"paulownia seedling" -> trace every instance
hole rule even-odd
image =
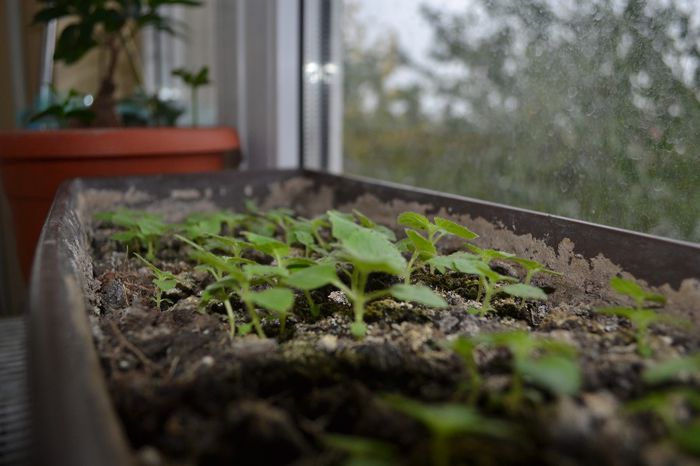
[[[479,256],[463,252],[459,252],[446,256],[439,256],[432,259],[428,262],[439,271],[443,272],[448,269],[471,275],[475,275],[479,278],[480,290],[477,299],[481,298],[481,307],[469,310],[482,316],[493,310],[492,300],[497,292],[502,292],[514,297],[533,300],[547,300],[546,294],[539,288],[521,283],[515,283],[517,279],[499,274],[490,267],[489,263]]]
[[[668,437],[682,449],[695,456],[700,456],[700,416],[696,413],[700,412],[700,390],[686,387],[673,387],[663,390],[655,391],[641,398],[628,403],[625,407],[627,412],[634,413],[644,412],[654,414],[662,421],[668,433]],[[689,412],[688,408],[696,414],[691,418],[679,419],[678,413]]]
[[[682,323],[679,319],[657,313],[654,309],[644,307],[648,304],[663,304],[667,301],[663,295],[647,292],[643,288],[633,281],[614,276],[610,281],[611,287],[616,291],[633,299],[634,303],[634,307],[624,307],[620,306],[600,308],[596,311],[604,314],[622,317],[630,321],[635,331],[635,337],[638,353],[645,358],[652,356],[652,349],[648,341],[649,329],[651,325],[658,323],[665,323],[675,325]]]
[[[578,393],[581,383],[581,375],[576,360],[576,352],[573,347],[565,343],[550,339],[537,337],[525,331],[515,330],[475,336],[475,343],[496,348],[500,347],[508,349],[512,357],[512,381],[510,391],[506,398],[506,405],[513,409],[519,409],[524,399],[524,383],[528,382],[555,395],[574,395]]]
[[[449,441],[457,435],[475,435],[506,439],[514,435],[514,430],[510,423],[482,416],[474,409],[461,404],[448,403],[438,404],[426,404],[396,395],[391,395],[384,398],[385,402],[394,409],[406,415],[415,419],[425,426],[431,435],[431,465],[436,466],[449,466],[451,455]]]
[[[335,434],[330,434],[323,437],[324,443],[330,448],[344,452],[349,458],[342,464],[345,466],[392,466],[396,464],[396,448],[391,444],[374,439],[356,436]]]
[[[533,276],[538,273],[543,273],[557,276],[561,276],[562,274],[553,270],[546,268],[546,266],[534,260],[517,257],[511,257],[509,260],[518,264],[523,267],[526,271],[526,275],[523,281],[524,285],[530,285],[532,280]]]
[[[408,241],[408,248],[411,254],[404,273],[405,284],[409,284],[412,273],[430,259],[438,255],[437,244],[443,237],[450,235],[469,240],[476,239],[478,235],[465,227],[449,220],[436,216],[431,223],[428,218],[415,212],[404,212],[397,217],[397,223],[406,227],[405,231]]]
[[[106,221],[123,228],[125,230],[114,233],[111,237],[115,240],[128,245],[132,246],[132,249],[146,249],[146,258],[152,261],[155,259],[155,250],[162,236],[168,233],[172,227],[164,223],[160,216],[148,212],[125,209],[121,209],[113,212],[102,212],[95,215],[98,220]]]
[[[355,337],[360,338],[366,334],[366,326],[364,322],[365,307],[368,302],[390,295],[400,300],[413,301],[427,306],[438,307],[446,306],[445,301],[426,286],[408,285],[395,285],[389,288],[370,292],[365,291],[370,273],[379,272],[400,275],[404,270],[406,262],[394,244],[379,232],[361,226],[334,212],[329,212],[329,218],[332,225],[332,236],[339,241],[337,256],[342,271],[346,273],[350,282],[349,287],[338,277],[337,266],[329,258],[327,262],[298,271],[284,281],[289,286],[308,291],[328,285],[332,285],[342,291],[353,305],[354,321],[350,329]],[[347,264],[349,271],[344,268]]]
[[[170,272],[162,270],[141,256],[137,253],[133,254],[150,269],[154,277],[152,282],[155,287],[155,295],[153,299],[158,310],[161,310],[161,305],[165,302],[170,302],[170,300],[163,298],[163,294],[175,288],[179,282],[178,278]]]
[[[657,384],[659,383],[670,382],[679,377],[684,376],[688,376],[700,378],[700,352],[698,352],[687,356],[676,358],[657,364],[645,370],[643,374],[644,380],[648,383]]]
[[[237,228],[244,223],[247,217],[245,215],[227,212],[195,212],[186,218],[182,226],[182,236],[199,243],[213,236],[222,234],[222,225],[226,225],[231,233]]]

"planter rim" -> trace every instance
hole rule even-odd
[[[213,128],[121,128],[75,129],[39,131],[0,131],[0,162],[76,158],[138,157],[231,151],[239,148],[239,137],[233,128],[215,127]]]

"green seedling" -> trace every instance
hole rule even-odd
[[[232,231],[246,220],[246,215],[223,212],[209,212],[205,213],[197,212],[185,218],[182,228],[182,235],[193,241],[198,242],[204,241],[209,237],[222,234],[222,225],[227,225],[230,231]]]
[[[253,328],[261,339],[266,337],[261,325],[259,315],[255,307],[256,305],[274,312],[280,317],[281,327],[280,332],[284,332],[284,324],[286,317],[294,302],[294,296],[291,290],[284,288],[269,288],[262,291],[254,291],[252,287],[259,283],[267,282],[268,278],[280,271],[275,267],[269,267],[256,264],[245,264],[240,267],[227,267],[227,273],[218,280],[206,287],[202,295],[202,302],[206,304],[215,298],[229,304],[227,308],[231,337],[235,334],[235,322],[229,299],[230,294],[236,294],[243,304],[250,319]]]
[[[389,241],[383,234],[356,224],[345,216],[331,211],[329,217],[332,227],[332,236],[339,241],[337,253],[338,266],[330,259],[323,263],[294,273],[284,281],[289,286],[308,291],[328,285],[332,285],[344,293],[353,306],[354,320],[351,326],[351,333],[358,338],[362,338],[366,333],[366,326],[364,322],[365,307],[368,302],[391,295],[396,299],[416,302],[427,306],[438,307],[446,306],[445,301],[425,286],[409,285],[395,285],[387,289],[367,292],[366,287],[370,273],[381,272],[399,276],[404,270],[406,262],[394,244]],[[338,267],[346,274],[351,285],[346,285],[337,274]]]
[[[681,323],[679,320],[669,316],[659,314],[653,309],[645,307],[648,303],[659,304],[664,304],[666,300],[663,295],[647,292],[636,283],[632,281],[617,277],[613,277],[610,282],[611,287],[616,291],[633,299],[634,303],[634,307],[623,307],[619,306],[597,309],[597,312],[608,315],[612,315],[625,318],[631,322],[635,332],[635,337],[638,353],[644,358],[652,356],[652,349],[648,341],[649,329],[651,325],[658,323],[664,323],[677,325]]]
[[[466,388],[468,392],[467,398],[469,405],[474,405],[478,398],[481,387],[482,381],[478,365],[474,357],[474,353],[479,343],[473,338],[460,337],[453,342],[449,347],[462,358],[467,372],[467,384]]]
[[[170,272],[164,271],[160,269],[150,262],[135,252],[134,255],[150,269],[154,277],[152,282],[155,287],[155,296],[153,299],[159,311],[163,302],[170,302],[170,300],[163,298],[163,293],[175,288],[179,282],[178,278]]]
[[[191,98],[192,126],[198,126],[198,112],[199,108],[198,97],[198,88],[210,84],[209,75],[209,70],[207,66],[203,66],[198,71],[190,71],[184,68],[179,68],[172,71],[172,75],[175,76],[180,77],[186,85],[190,88]]]
[[[344,452],[349,458],[342,464],[345,466],[391,466],[396,464],[396,458],[397,454],[394,446],[388,443],[368,438],[347,435],[331,434],[323,437],[324,443],[330,448]]]
[[[95,215],[98,220],[107,221],[124,229],[112,235],[112,239],[132,246],[132,249],[147,249],[146,257],[152,261],[155,259],[155,250],[159,242],[161,237],[169,232],[171,227],[163,222],[158,215],[146,212],[125,209],[121,209],[113,212],[102,212]]]
[[[524,285],[530,285],[533,277],[537,273],[543,273],[557,276],[561,276],[562,274],[547,268],[542,264],[534,260],[517,257],[511,257],[509,260],[518,264],[523,267],[526,271],[526,275],[523,281]]]
[[[481,299],[481,307],[469,310],[482,316],[493,310],[492,300],[497,292],[502,292],[514,297],[533,300],[546,300],[548,296],[539,288],[518,282],[515,278],[502,275],[492,269],[482,257],[464,252],[459,252],[448,256],[439,256],[430,260],[429,264],[444,273],[448,269],[471,275],[476,275],[479,279],[480,287],[477,299]]]
[[[431,223],[426,216],[413,212],[404,212],[397,217],[397,223],[406,227],[405,231],[408,241],[407,245],[411,255],[404,273],[404,279],[406,284],[410,283],[410,279],[413,271],[422,266],[425,262],[438,255],[437,244],[445,235],[452,235],[467,240],[471,240],[479,236],[465,227],[446,219],[435,216]]]
[[[384,397],[385,402],[394,409],[416,420],[425,426],[431,435],[431,465],[436,466],[450,466],[450,455],[449,440],[458,435],[475,435],[506,439],[513,435],[513,429],[511,425],[502,421],[485,417],[479,414],[475,409],[459,404],[446,403],[442,404],[426,404],[396,395]]]
[[[700,416],[696,415],[690,419],[678,420],[678,413],[684,411],[683,406],[690,406],[697,413],[700,409],[700,390],[684,387],[675,387],[665,390],[655,391],[644,397],[628,403],[625,407],[626,411],[632,413],[637,413],[641,412],[654,414],[662,421],[668,433],[669,438],[682,449],[695,456],[700,456]]]
[[[536,337],[526,331],[516,330],[489,334],[476,337],[476,342],[495,348],[506,348],[512,356],[512,381],[510,391],[506,398],[506,405],[514,409],[519,409],[524,398],[524,383],[528,382],[555,395],[574,395],[578,393],[581,383],[581,375],[576,360],[576,353],[574,348],[567,344],[554,340]]]
[[[700,377],[700,352],[683,357],[675,358],[655,365],[645,370],[643,374],[644,380],[648,383],[655,384],[673,381],[673,380],[682,376]]]

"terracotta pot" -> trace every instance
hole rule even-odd
[[[13,213],[20,262],[25,278],[29,275],[36,242],[57,188],[65,180],[78,177],[219,171],[227,165],[234,166],[238,163],[239,140],[235,131],[229,128],[142,128],[132,129],[110,128],[111,129],[0,132],[0,176]],[[232,154],[227,164],[226,154]]]

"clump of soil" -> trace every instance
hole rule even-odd
[[[586,262],[584,280],[579,280],[584,259],[565,254],[566,245],[548,257],[547,265],[563,273],[563,277],[540,275],[532,282],[550,293],[545,303],[528,302],[497,294],[494,304],[496,312],[480,317],[466,311],[476,305],[477,282],[465,274],[434,275],[422,269],[413,280],[430,286],[445,298],[450,307],[438,310],[388,299],[372,302],[366,315],[367,337],[358,341],[349,332],[353,310],[332,286],[312,292],[322,312],[317,319],[304,312],[305,300],[296,299],[300,311],[289,317],[286,334],[280,334],[277,318],[271,314],[263,319],[266,340],[252,335],[230,338],[224,308],[199,306],[199,294],[209,278],[195,269],[185,249],[166,239],[158,253],[157,265],[195,284],[191,288],[180,286],[165,295],[171,302],[158,311],[152,300],[154,292],[150,270],[108,238],[113,230],[108,224],[97,224],[92,234],[93,256],[93,331],[109,389],[131,445],[144,465],[234,464],[239,465],[332,465],[347,462],[347,454],[328,445],[329,434],[342,434],[378,440],[394,446],[396,464],[421,465],[431,464],[430,435],[419,422],[387,406],[383,397],[392,392],[426,402],[457,402],[469,375],[462,360],[445,345],[456,338],[518,328],[575,346],[584,382],[579,396],[559,398],[538,390],[515,412],[493,402],[492,394],[503,393],[511,383],[509,354],[503,351],[483,349],[476,357],[484,387],[476,405],[486,415],[511,421],[519,433],[505,441],[479,436],[456,436],[451,443],[452,464],[489,465],[596,465],[687,464],[692,460],[663,439],[665,429],[653,416],[625,413],[625,404],[650,391],[641,378],[644,369],[654,363],[700,350],[699,333],[664,325],[653,326],[650,337],[654,358],[642,358],[637,352],[633,332],[626,320],[594,312],[597,307],[623,302],[602,285],[617,270],[606,263],[607,275],[596,281],[590,264]],[[532,257],[542,247],[533,239],[511,243],[516,253]],[[506,248],[503,234],[481,244]],[[247,321],[247,314],[234,302],[237,321]],[[500,273],[517,275],[520,271],[502,263]],[[384,286],[387,276],[373,275],[370,279]],[[458,246],[447,244],[446,251]]]

